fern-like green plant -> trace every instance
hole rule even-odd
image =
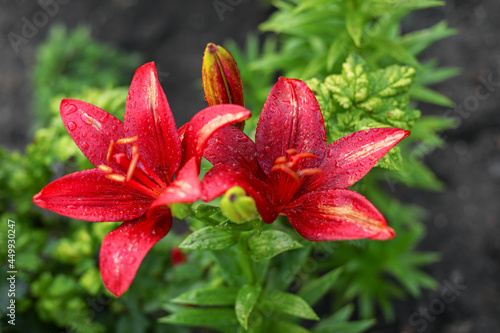
[[[290,77],[305,79],[314,77],[323,78],[330,74],[339,72],[342,64],[351,53],[362,55],[370,69],[382,68],[394,64],[408,65],[416,69],[416,78],[410,94],[413,99],[445,106],[452,106],[453,102],[446,97],[428,88],[427,85],[437,83],[458,74],[458,70],[454,68],[439,68],[433,59],[422,63],[416,58],[419,54],[435,42],[456,33],[454,29],[449,29],[444,21],[429,28],[403,34],[401,30],[401,21],[414,10],[444,5],[443,1],[424,0],[418,1],[396,0],[274,0],[273,4],[278,10],[265,22],[260,25],[261,30],[277,34],[280,47],[278,52],[271,54],[265,54],[252,64],[253,69],[267,69],[271,71],[278,70]]]

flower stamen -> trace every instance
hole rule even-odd
[[[113,140],[111,140],[108,150],[107,157],[106,159],[108,163],[111,161],[111,158],[113,154],[113,152],[115,141]]]
[[[275,171],[280,170],[284,172],[294,179],[298,183],[300,183],[301,177],[313,175],[322,173],[322,169],[318,168],[300,169],[298,166],[299,162],[305,159],[312,158],[316,159],[315,154],[310,152],[304,153],[298,153],[296,149],[290,149],[286,150],[288,157],[284,156],[279,157],[275,160],[275,164],[270,171]]]
[[[134,136],[134,137],[121,138],[116,141],[116,144],[128,144],[137,142],[138,138],[138,136]]]

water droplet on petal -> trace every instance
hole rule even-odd
[[[104,123],[105,122],[107,121],[109,117],[109,113],[105,113],[103,117],[100,118],[100,122]]]
[[[73,122],[73,121],[69,121],[71,122],[68,122],[67,126],[70,131],[72,131],[76,129],[77,127],[76,123]]]
[[[77,107],[75,105],[71,104],[69,105],[68,105],[64,112],[65,115],[68,115],[77,111]]]
[[[93,123],[93,119],[94,121],[93,117],[92,117],[85,113],[82,113],[80,116],[82,121],[86,124],[88,125],[92,125]]]
[[[81,135],[84,139],[87,135],[87,132],[82,132]]]
[[[272,149],[268,146],[265,147],[265,152],[269,153],[271,150]]]
[[[132,257],[129,257],[128,262],[128,264],[132,264],[136,262],[137,260],[138,259],[134,256],[130,256]]]
[[[89,146],[87,142],[83,142],[81,145],[82,148],[84,149],[88,149],[89,147]]]

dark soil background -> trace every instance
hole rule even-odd
[[[422,58],[438,58],[441,65],[459,67],[462,72],[460,76],[433,87],[458,103],[455,108],[449,109],[428,105],[420,105],[423,114],[453,116],[460,120],[460,127],[442,134],[448,143],[446,148],[432,153],[425,157],[427,163],[448,186],[443,193],[434,193],[397,188],[393,194],[406,202],[418,204],[428,211],[426,222],[428,235],[419,248],[426,251],[439,251],[442,255],[441,262],[428,268],[429,273],[442,285],[440,290],[426,293],[419,299],[396,303],[398,318],[397,327],[380,328],[377,332],[437,332],[441,333],[500,332],[500,54],[500,0],[446,0],[446,6],[416,12],[406,19],[404,27],[408,31],[429,26],[443,19],[459,31],[458,35],[439,42],[424,54]],[[162,84],[179,125],[183,124],[197,111],[206,106],[201,96],[200,78],[202,54],[207,42],[223,43],[227,38],[233,38],[241,45],[249,33],[270,14],[270,10],[256,1],[243,1],[219,18],[212,1],[153,1],[125,0],[99,1],[57,0],[61,3],[56,14],[16,53],[7,38],[9,32],[21,34],[24,16],[30,20],[41,8],[35,1],[21,0],[0,0],[0,145],[21,151],[30,140],[30,105],[32,98],[30,75],[35,59],[37,46],[45,39],[51,24],[63,23],[70,28],[83,24],[91,25],[93,38],[142,55],[144,61],[155,61],[159,67]]]

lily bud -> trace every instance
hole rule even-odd
[[[218,45],[209,42],[204,53],[202,71],[202,75],[205,98],[209,106],[221,104],[235,104],[244,106],[244,99],[243,86],[239,71],[236,63],[229,51]],[[238,128],[242,130],[244,126],[244,121],[234,124]]]
[[[224,215],[232,221],[236,223],[242,223],[258,218],[259,214],[254,200],[252,197],[246,195],[246,193],[244,189],[238,186],[236,186],[229,189],[224,195],[221,200],[220,207]]]

